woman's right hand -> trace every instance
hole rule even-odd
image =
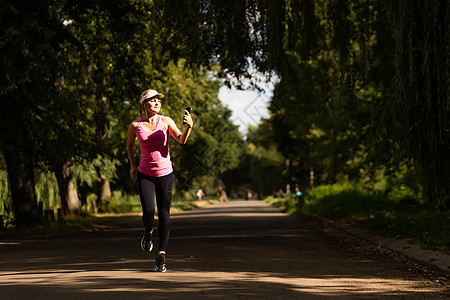
[[[130,175],[133,179],[137,177],[137,168],[135,167],[131,167],[130,171]]]

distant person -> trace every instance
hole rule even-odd
[[[300,189],[298,184],[296,184],[295,187],[295,198],[297,202],[297,206],[300,208],[302,208],[304,204],[304,199],[303,194]]]
[[[220,192],[219,201],[219,202],[223,202],[228,201],[227,194],[225,190],[223,190]]]
[[[165,96],[154,90],[147,90],[141,94],[139,102],[141,117],[131,122],[128,129],[127,151],[130,164],[130,174],[133,179],[137,177],[140,200],[143,212],[142,219],[145,230],[141,242],[141,249],[150,252],[153,248],[152,234],[155,210],[155,194],[158,214],[159,251],[157,255],[155,271],[166,272],[166,252],[170,231],[170,209],[172,197],[173,179],[173,170],[169,152],[169,141],[168,132],[179,144],[185,144],[192,130],[193,122],[189,112],[185,110],[182,121],[187,125],[182,133],[170,117],[159,114],[161,107],[161,100]],[[136,136],[139,142],[141,153],[139,169],[136,168],[134,148]]]
[[[205,193],[204,193],[202,188],[198,188],[200,189],[197,191],[197,196],[199,201],[203,199],[205,195]]]
[[[224,200],[224,194],[226,198],[226,194],[222,186],[218,185],[220,186],[218,186],[217,195],[219,202],[223,202]]]
[[[299,187],[299,186],[297,183],[295,186],[295,196],[297,200],[299,200],[303,194],[300,190]]]

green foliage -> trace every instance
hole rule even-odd
[[[289,214],[299,214],[299,211],[301,211],[302,207],[299,203],[299,202],[293,194],[290,194],[283,198],[277,197],[272,195],[265,198],[263,200],[274,206],[279,208],[285,212]]]
[[[114,181],[117,178],[116,169],[117,164],[119,163],[117,159],[104,157],[105,156],[98,155],[92,162],[93,167],[97,169],[101,175],[101,177],[106,179],[110,181]]]
[[[238,77],[250,77],[248,69],[252,60],[260,67],[268,70],[275,65],[275,58],[270,51],[260,51],[268,47],[272,49],[281,49],[285,1],[264,1],[254,0],[242,1],[238,0],[224,1],[183,1],[167,0],[161,2],[156,6],[161,8],[164,18],[160,19],[160,27],[168,30],[168,39],[164,44],[164,51],[173,57],[181,57],[189,59],[190,64],[198,66],[206,66],[212,62],[218,62],[223,68],[221,75],[234,74]]]
[[[100,181],[100,178],[95,167],[93,163],[87,160],[82,160],[79,164],[75,164],[74,169],[74,174],[75,182],[79,185],[85,184],[90,187],[93,188],[95,184],[96,183]],[[100,160],[100,154],[98,159],[97,160],[98,163]]]
[[[251,185],[252,180],[250,172],[250,163],[252,156],[252,152],[247,150],[242,153],[238,167],[228,169],[220,175],[220,178],[224,183],[229,194],[235,194],[237,195],[242,194],[243,191],[248,190],[253,190],[252,183]]]
[[[3,224],[0,224],[0,227],[4,227],[2,226],[8,227],[8,225],[13,224],[13,220],[14,216],[12,213],[12,200],[10,191],[9,186],[7,172],[4,170],[0,170],[0,215],[3,216]]]
[[[388,47],[378,49],[376,55],[383,56],[391,55],[395,72],[389,82],[385,83],[386,97],[382,98],[379,104],[376,119],[379,125],[376,129],[377,139],[381,149],[392,148],[396,149],[393,154],[397,160],[408,160],[415,169],[417,180],[422,186],[424,198],[434,207],[444,211],[448,209],[448,203],[450,182],[448,175],[450,168],[450,159],[448,153],[450,148],[449,121],[450,114],[449,99],[449,88],[448,81],[450,73],[450,21],[448,17],[450,10],[450,4],[445,1],[421,1],[417,2],[403,1],[387,6],[389,11],[384,15],[385,22],[389,23],[393,41]],[[382,65],[380,70],[385,71]]]
[[[268,148],[260,147],[255,148],[254,144],[249,144],[247,149],[254,148],[251,151],[250,167],[249,171],[252,185],[252,188],[264,195],[269,195],[281,188],[283,188],[286,182],[284,176],[274,176],[274,174],[282,174],[285,168],[285,159],[276,149],[274,145]]]
[[[306,200],[305,211],[312,213],[326,212],[325,216],[335,218],[343,218],[354,219],[367,217],[376,211],[390,208],[383,199],[383,195],[374,193],[360,186],[341,184],[336,184],[332,185],[325,185],[312,188],[306,195]]]
[[[137,212],[141,212],[142,210],[138,194],[125,194],[120,191],[113,191],[111,197],[107,197],[107,198],[100,202],[99,211],[106,213],[122,213]],[[95,199],[95,195],[93,195],[93,199]]]
[[[58,74],[59,69],[58,54],[61,48],[59,41],[66,38],[64,27],[59,20],[58,10],[61,4],[51,1],[25,2],[9,1],[3,2],[0,19],[2,29],[0,47],[1,54],[0,65],[1,70],[0,95],[2,106],[0,129],[2,136],[0,143],[0,150],[3,154],[7,165],[15,218],[18,223],[33,223],[36,219],[35,214],[37,203],[34,191],[34,181],[33,170],[43,154],[45,147],[44,140],[48,139],[50,134],[46,129],[48,124],[56,120],[47,118],[46,112],[49,103],[53,104],[58,97],[55,82],[60,78]]]
[[[242,144],[243,152],[239,164],[236,168],[227,169],[221,176],[221,177],[230,193],[241,194],[245,190],[258,192],[260,196],[265,195],[269,195],[276,191],[284,187],[287,181],[286,174],[286,159],[276,148],[272,141],[270,134],[268,134],[272,129],[269,124],[262,120],[258,127],[249,126],[247,136],[247,140]]]
[[[379,96],[371,83],[357,76],[365,73],[368,49],[374,44],[373,13],[370,1],[350,1],[346,2],[324,1],[304,1],[299,5],[294,2],[289,3],[287,13],[288,19],[286,33],[285,56],[279,70],[280,82],[276,85],[271,105],[272,114],[269,122],[273,124],[273,137],[279,149],[290,162],[290,170],[289,177],[305,186],[311,185],[310,173],[314,173],[314,184],[333,182],[344,176],[354,179],[359,177],[358,170],[362,168],[367,172],[368,166],[364,165],[357,167],[348,161],[359,161],[367,155],[366,136],[373,104]]]
[[[399,203],[420,204],[424,204],[423,197],[420,192],[418,195],[418,193],[407,186],[403,185],[402,185],[397,188],[394,189],[387,193],[386,197],[395,203]]]
[[[447,17],[450,7],[446,1],[397,1],[371,0],[337,1],[322,0],[318,1],[291,1],[286,4],[283,52],[276,69],[281,80],[275,88],[271,106],[272,115],[268,122],[272,124],[272,135],[280,151],[290,162],[289,178],[304,185],[311,184],[332,183],[338,181],[362,182],[366,185],[372,185],[383,169],[387,172],[407,166],[416,186],[420,187],[424,198],[436,209],[446,210],[450,185],[448,177],[450,166],[448,152],[450,140],[448,133],[449,105],[448,81],[449,75],[449,21]],[[278,49],[265,49],[272,53],[280,53]],[[386,184],[378,181],[378,189]]]
[[[420,195],[405,187],[388,193],[380,193],[357,185],[336,184],[315,187],[306,193],[304,208],[299,208],[293,198],[269,198],[267,201],[294,214],[301,214],[305,212],[311,214],[315,214],[338,220],[385,234],[402,238],[418,244],[425,249],[441,249],[446,250],[450,249],[450,239],[448,235],[450,228],[450,217],[448,213],[437,212],[429,209],[423,202]]]
[[[58,184],[54,173],[46,171],[39,170],[35,170],[36,197],[38,202],[43,202],[43,210],[55,210],[61,207],[61,200],[59,196]]]

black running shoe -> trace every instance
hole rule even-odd
[[[165,253],[162,253],[157,257],[155,263],[156,261],[155,271],[160,272],[166,272],[167,270],[166,266]]]
[[[145,232],[141,240],[141,246],[142,250],[148,252],[152,251],[153,247],[152,238],[152,233],[150,232]]]

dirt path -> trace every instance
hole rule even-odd
[[[78,233],[52,238],[0,241],[0,299],[151,299],[160,298],[192,299],[214,297],[245,299],[261,298],[274,299],[355,299],[378,298],[431,299],[449,297],[448,290],[412,269],[410,265],[371,250],[357,251],[361,246],[350,245],[347,239],[335,234],[329,234],[321,228],[289,216],[261,201],[230,201],[172,216],[172,230],[168,253],[168,273],[153,273],[155,252],[145,253],[138,247],[142,231],[139,217],[119,228],[112,228],[99,232]]]

